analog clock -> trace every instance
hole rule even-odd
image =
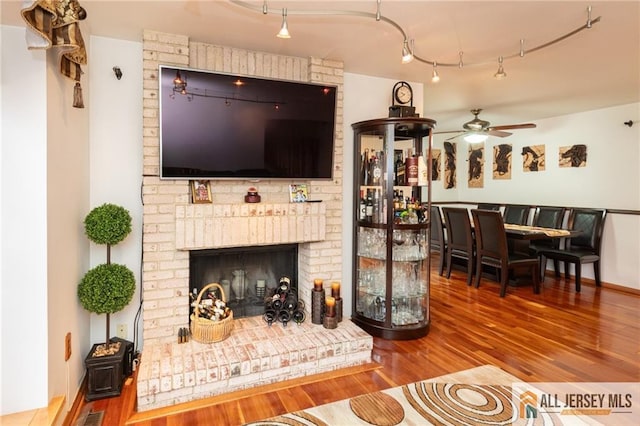
[[[398,104],[401,105],[412,105],[413,101],[413,92],[411,87],[408,83],[404,81],[400,81],[395,84],[392,92],[394,105]]]

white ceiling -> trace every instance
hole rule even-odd
[[[441,63],[458,63],[459,52],[463,51],[464,68],[439,66],[441,80],[436,85],[430,82],[432,66],[417,61],[404,65],[399,62],[403,38],[401,32],[387,22],[358,16],[314,15],[296,14],[295,10],[355,10],[376,14],[376,0],[346,1],[267,1],[271,13],[265,15],[239,6],[229,1],[197,0],[168,1],[160,0],[127,1],[79,0],[89,15],[82,25],[83,34],[141,41],[143,28],[190,36],[191,40],[279,54],[342,60],[346,72],[403,80],[424,82],[425,86],[425,116],[436,119],[439,131],[457,129],[472,118],[469,109],[484,108],[481,117],[495,125],[529,122],[548,117],[640,101],[640,1],[605,1],[595,2],[573,1],[419,1],[381,0],[382,16],[395,21],[415,43],[415,52],[419,57]],[[496,80],[497,58],[519,53],[521,39],[525,39],[525,50],[546,43],[580,27],[587,22],[587,8],[592,5],[592,20],[601,16],[601,21],[574,36],[542,50],[504,61],[507,79]],[[2,0],[2,24],[24,26],[19,13],[21,2]],[[279,10],[288,7],[288,26],[293,38],[286,40],[275,38],[282,20]],[[261,0],[245,2],[260,8],[264,4]]]

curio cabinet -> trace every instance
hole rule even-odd
[[[352,321],[372,335],[388,339],[412,339],[427,335],[429,327],[429,223],[431,180],[431,139],[435,121],[427,118],[411,117],[397,117],[364,121],[353,124],[355,153],[353,251],[353,311]]]

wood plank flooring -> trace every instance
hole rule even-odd
[[[222,397],[154,411],[155,419],[135,413],[135,381],[125,386],[122,395],[85,404],[78,411],[105,411],[103,426],[127,424],[142,426],[202,425],[207,424],[236,425],[367,393],[486,364],[495,365],[524,381],[587,382],[640,381],[640,296],[607,288],[595,288],[589,280],[584,283],[580,294],[575,293],[574,282],[547,276],[540,295],[534,295],[530,287],[509,287],[505,298],[499,298],[499,284],[483,278],[479,289],[466,286],[466,273],[454,270],[450,280],[440,277],[432,266],[430,319],[430,333],[424,338],[406,341],[390,341],[374,338],[373,360],[382,366],[337,377],[322,377],[310,382],[300,381],[269,386]],[[74,425],[76,416],[69,419],[64,423]]]

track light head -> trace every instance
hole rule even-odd
[[[287,39],[291,38],[290,34],[288,30],[287,21],[287,9],[283,7],[282,17],[283,15],[282,25],[280,30],[277,35],[278,38],[282,38]]]
[[[503,58],[501,55],[498,59],[498,64],[499,64],[497,72],[494,75],[495,78],[499,80],[506,78],[507,75],[503,67]]]
[[[403,43],[402,54],[402,63],[405,64],[410,63],[414,58],[412,49],[410,48],[408,40],[405,38]],[[413,41],[412,39],[412,43],[413,45]]]

